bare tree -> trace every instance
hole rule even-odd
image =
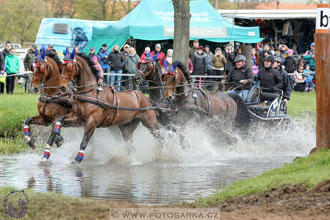
[[[190,26],[190,20],[191,16],[190,11],[190,5],[189,7],[190,0],[172,0],[174,8],[174,33],[173,52],[174,50],[173,56],[173,60],[183,62],[188,69],[189,46]]]
[[[131,0],[127,0],[127,7],[126,4],[121,0],[119,0],[126,14],[127,14],[132,10],[131,5]]]

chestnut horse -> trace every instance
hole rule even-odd
[[[76,162],[81,162],[84,157],[84,152],[92,135],[96,127],[108,127],[112,125],[118,125],[123,135],[124,140],[128,142],[129,152],[133,153],[132,135],[141,120],[143,124],[159,142],[161,141],[156,114],[149,99],[139,91],[132,91],[118,92],[108,86],[104,87],[104,91],[101,92],[96,89],[98,76],[97,71],[94,67],[89,57],[85,55],[76,55],[75,60],[65,61],[63,64],[60,85],[63,89],[67,89],[69,82],[73,83],[76,82],[75,91],[73,95],[73,112],[57,119],[56,126],[53,133],[60,135],[62,124],[65,125],[73,123],[81,122],[85,123],[85,131],[78,154],[75,159]]]
[[[172,103],[178,108],[179,112],[184,112],[180,116],[185,122],[192,118],[199,119],[203,116],[219,119],[223,122],[236,125],[240,128],[246,127],[250,121],[251,116],[245,103],[237,94],[231,95],[219,91],[211,93],[207,93],[201,89],[194,87],[193,83],[188,83],[185,76],[190,76],[186,68],[182,63],[178,62],[176,71],[162,75],[162,81],[164,82],[165,88],[164,97]]]
[[[37,60],[34,68],[33,69],[33,75],[31,83],[31,88],[37,93],[41,88],[41,93],[38,104],[38,109],[39,115],[32,117],[27,118],[24,123],[24,130],[25,138],[28,142],[29,146],[35,149],[35,139],[31,137],[30,126],[32,124],[47,126],[51,124],[55,124],[57,117],[68,114],[71,110],[71,105],[70,101],[66,95],[62,97],[61,91],[58,86],[59,86],[60,76],[60,72],[59,67],[54,59],[57,59],[46,56],[45,60]],[[56,136],[54,140],[58,147],[62,144],[62,140],[60,136]]]

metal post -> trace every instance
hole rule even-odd
[[[316,108],[317,112],[316,131],[316,150],[323,148],[330,148],[330,59],[329,61],[330,53],[330,45],[329,22],[330,22],[329,15],[330,15],[329,4],[318,4],[317,12],[316,27],[316,32],[314,36],[315,42],[316,79]]]

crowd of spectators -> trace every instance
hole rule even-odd
[[[107,44],[103,44],[97,52],[93,46],[89,48],[89,55],[93,62],[97,62],[101,66],[96,66],[103,75],[102,82],[116,87],[119,92],[124,88],[129,89],[133,89],[132,76],[123,76],[122,73],[137,74],[137,64],[148,57],[151,57],[158,61],[164,69],[172,64],[173,60],[173,49],[168,49],[165,54],[162,50],[161,44],[157,43],[154,48],[146,47],[144,51],[140,56],[136,53],[135,48],[125,43],[121,51],[119,45],[114,45],[111,51],[108,48]],[[210,82],[206,88],[211,91],[215,89],[223,89],[224,79],[230,72],[235,69],[235,57],[241,54],[240,50],[234,51],[232,44],[226,44],[224,48],[218,47],[212,52],[209,45],[201,46],[198,40],[194,40],[192,46],[189,51],[189,71],[191,75],[208,76],[220,76],[217,78],[207,78],[199,79],[206,82]],[[315,55],[315,46],[312,42],[311,49],[302,55],[297,55],[285,45],[280,45],[276,48],[266,44],[258,48],[252,48],[251,71],[256,76],[261,70],[265,68],[264,63],[265,59],[270,55],[277,58],[276,60],[280,62],[278,69],[285,70],[289,75],[289,82],[293,88],[296,82],[294,72],[302,74],[304,86],[304,91],[312,91],[314,87]],[[15,51],[10,42],[7,42],[6,47],[0,54],[0,74],[8,76],[5,78],[7,94],[12,94],[14,89],[15,76],[10,76],[17,73],[19,68],[19,63]],[[38,46],[34,45],[28,50],[24,60],[24,66],[26,71],[30,71],[35,59],[35,52]],[[50,43],[47,49],[47,54],[56,54],[56,51]],[[4,94],[4,81],[0,79],[0,94]],[[74,54],[79,53],[79,47],[73,47]],[[70,46],[63,55],[70,56]],[[107,73],[111,73],[109,77]]]

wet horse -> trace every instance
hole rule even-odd
[[[35,145],[36,143],[35,139],[31,137],[30,125],[33,124],[48,126],[51,124],[55,124],[57,117],[68,114],[71,110],[71,103],[67,95],[62,95],[62,93],[58,86],[60,79],[60,71],[59,67],[56,62],[55,58],[53,58],[46,56],[46,58],[42,60],[37,60],[34,68],[33,69],[33,74],[31,83],[31,87],[36,93],[41,89],[41,94],[39,98],[38,109],[39,115],[32,117],[27,118],[24,123],[24,130],[25,138],[28,142],[29,146],[35,149]],[[54,140],[58,147],[62,144],[62,139],[57,135]]]
[[[170,101],[173,105],[177,107],[179,114],[177,118],[185,122],[191,119],[196,119],[200,121],[206,118],[213,118],[223,123],[232,124],[239,128],[246,127],[250,121],[250,114],[246,105],[239,95],[230,95],[219,91],[211,93],[207,93],[201,89],[197,88],[191,83],[188,82],[185,76],[189,77],[188,71],[182,63],[178,62],[177,65],[176,71],[163,74],[161,78],[165,85],[164,98]]]
[[[153,108],[149,99],[139,91],[132,91],[118,92],[110,87],[106,86],[102,92],[97,90],[97,81],[98,75],[96,69],[94,69],[89,57],[84,55],[76,55],[75,60],[65,61],[63,64],[60,85],[63,89],[67,89],[69,82],[76,82],[75,91],[73,95],[73,112],[57,119],[56,126],[53,133],[60,135],[61,126],[73,123],[81,122],[85,124],[85,130],[78,154],[75,159],[76,162],[81,162],[84,157],[84,152],[92,135],[96,127],[108,127],[114,125],[118,125],[123,135],[124,140],[128,143],[130,153],[134,153],[134,148],[132,142],[132,134],[137,127],[140,121],[151,133],[159,143],[162,139],[159,134],[158,124],[156,116],[156,112]]]

